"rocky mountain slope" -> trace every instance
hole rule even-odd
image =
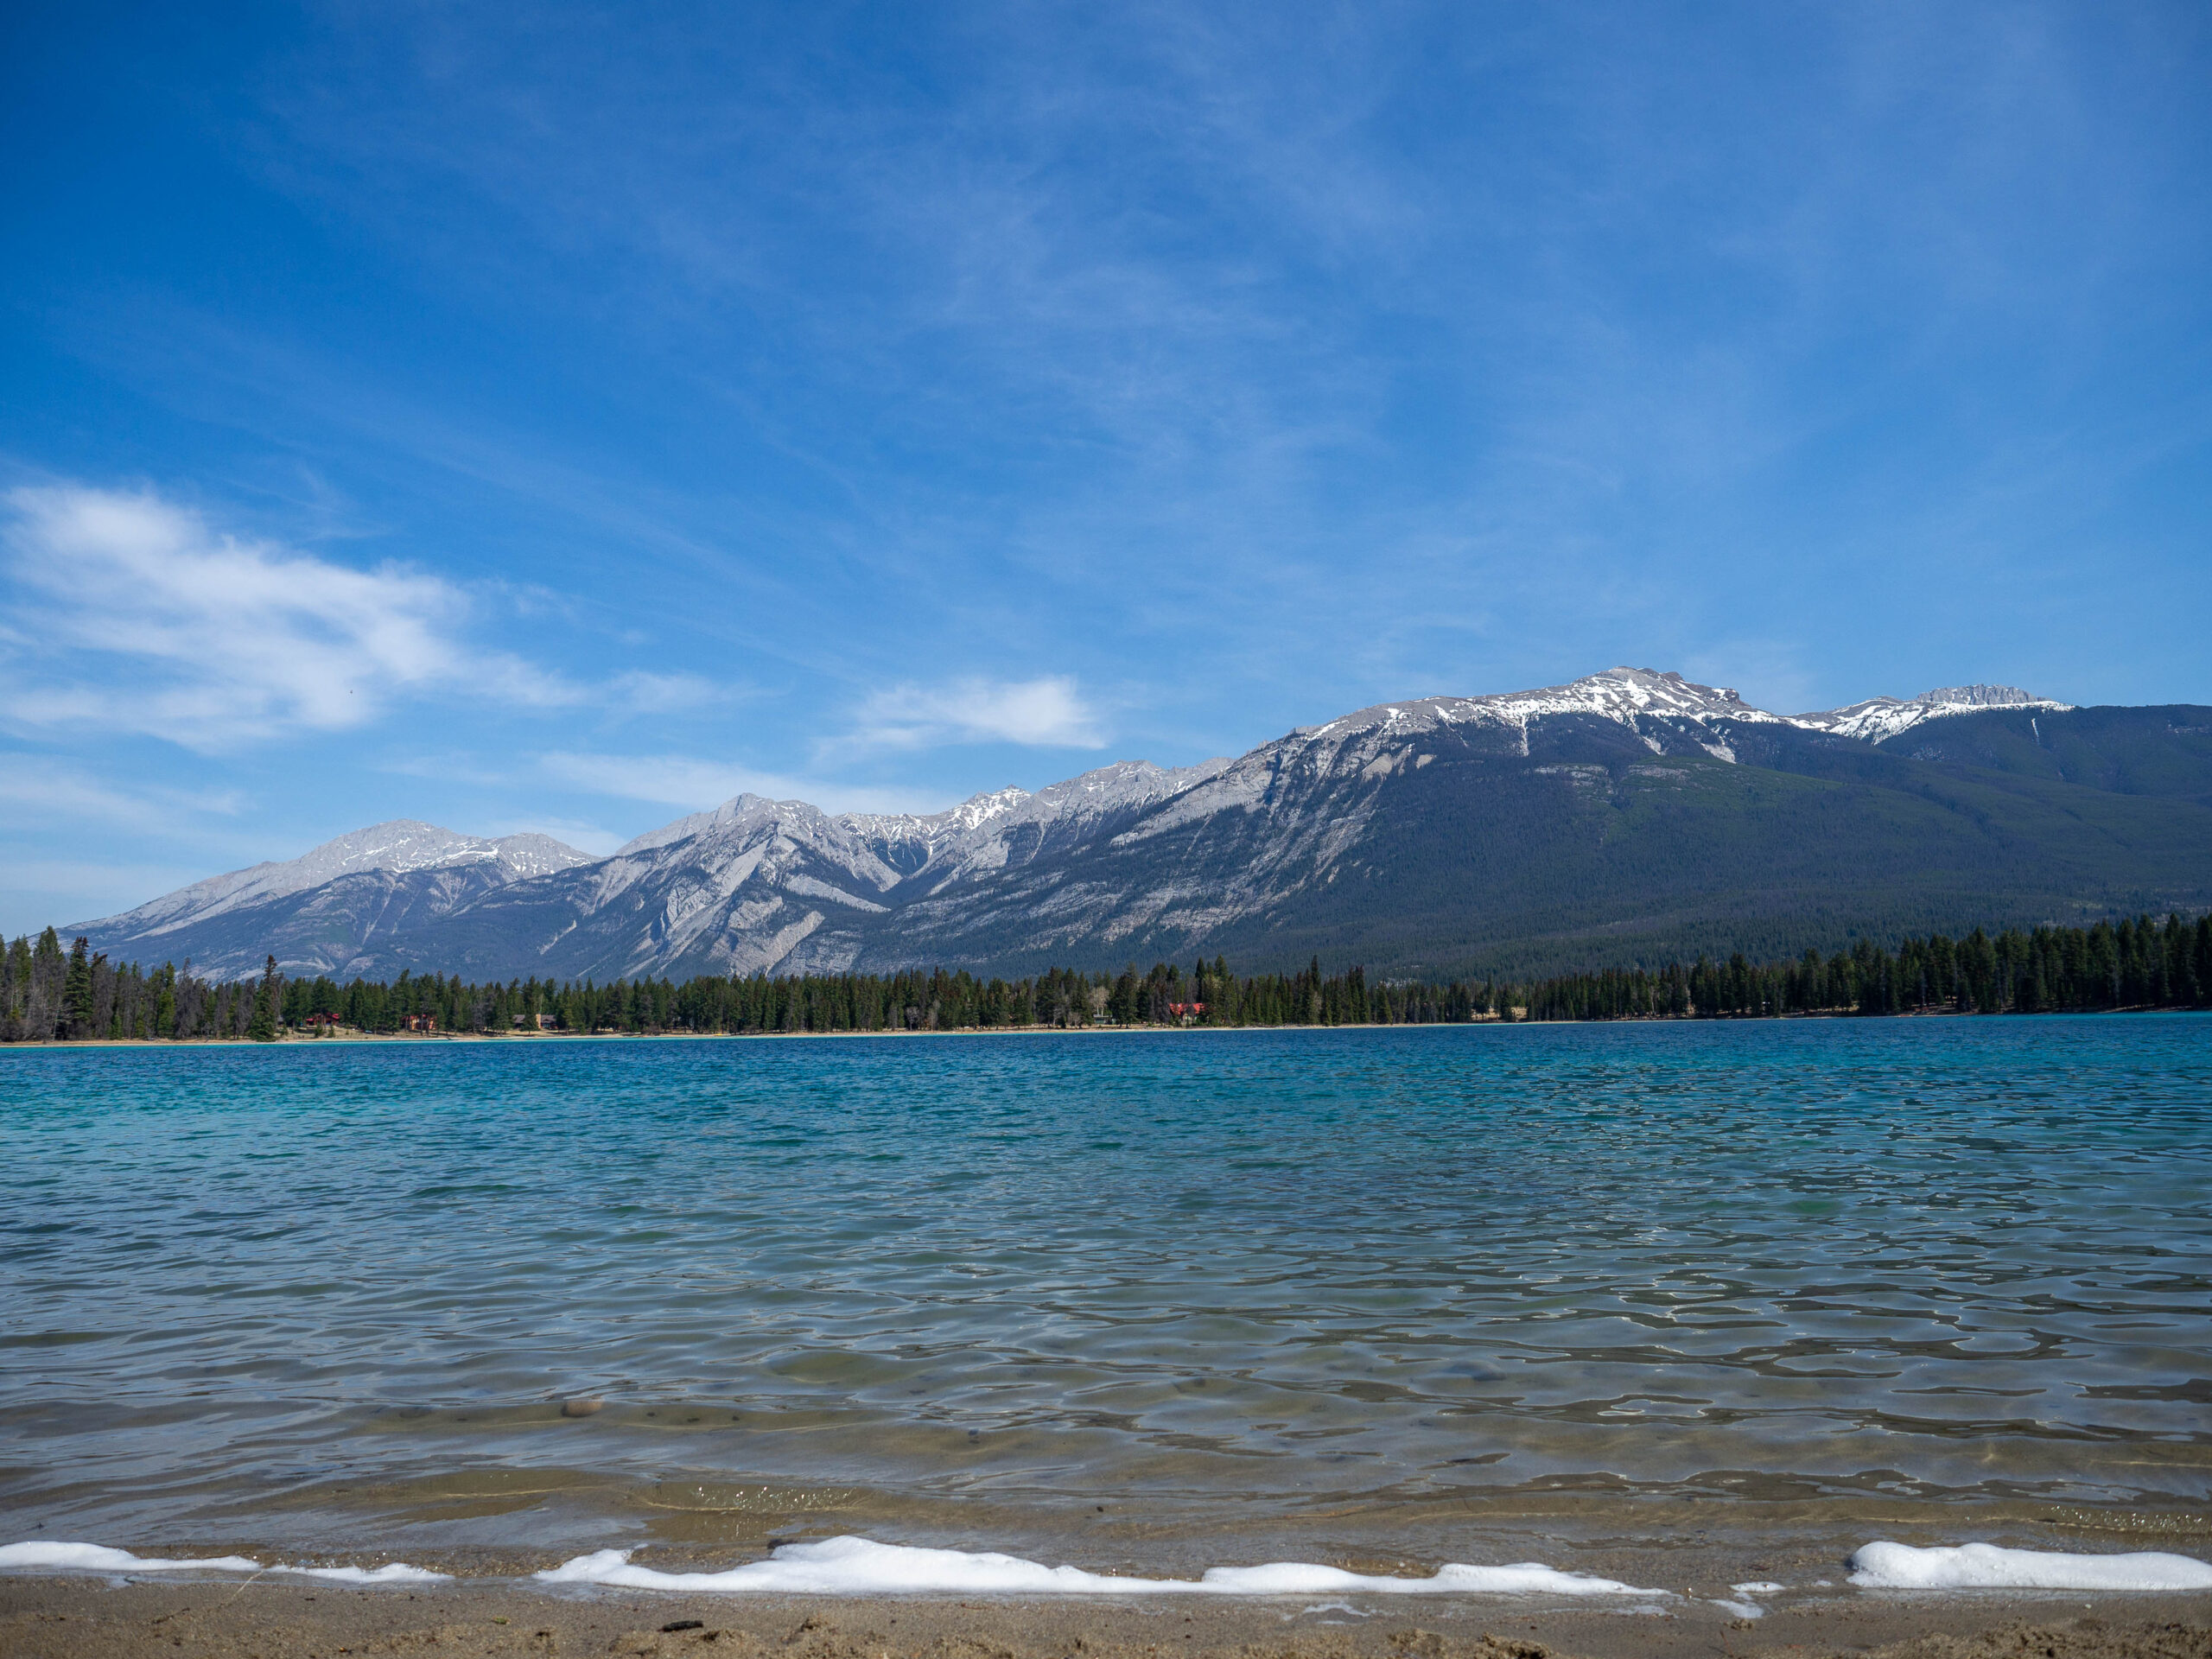
[[[86,934],[117,959],[192,961],[201,973],[219,979],[254,973],[273,952],[290,972],[340,972],[374,941],[435,922],[491,890],[515,880],[568,871],[592,861],[588,855],[543,835],[524,834],[494,840],[468,836],[417,821],[397,819],[340,836],[299,857],[207,879],[118,915],[75,925],[69,932]]]
[[[1852,936],[2212,905],[2212,709],[2073,709],[2005,687],[1970,686],[1785,717],[1676,675],[1622,668],[1535,692],[1388,703],[1290,733],[1239,758],[1176,771],[1122,762],[1033,793],[1002,790],[931,816],[838,815],[748,795],[662,827],[598,861],[545,842],[546,869],[511,873],[479,859],[401,870],[358,868],[278,894],[264,878],[255,898],[200,917],[188,896],[255,874],[219,879],[84,930],[111,953],[257,965],[268,948],[295,970],[388,977],[402,969],[569,977],[844,970],[944,962],[1001,972],[1226,953],[1239,966],[1361,963],[1382,974],[1526,973],[1707,950],[1831,948]]]

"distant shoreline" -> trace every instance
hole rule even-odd
[[[1061,1027],[1043,1026],[967,1027],[933,1029],[766,1032],[647,1032],[376,1033],[352,1031],[338,1036],[308,1037],[289,1034],[265,1042],[246,1038],[54,1039],[0,1045],[0,1052],[70,1048],[112,1048],[149,1050],[220,1046],[254,1048],[376,1046],[395,1044],[505,1044],[520,1046],[614,1041],[718,1041],[899,1039],[1014,1036],[1217,1035],[1262,1032],[1441,1029],[1478,1026],[1631,1023],[1627,1021],[1510,1021],[1493,1017],[1476,1020],[1321,1025],[1167,1026],[1158,1025]],[[1692,1023],[1649,1020],[1641,1023]]]
[[[1809,1021],[1884,1022],[1899,1020],[2037,1017],[2101,1017],[2113,1014],[2200,1013],[2203,1011],[2150,1005],[2108,1009],[2050,1011],[2041,1015],[1993,1014],[1955,1008],[1910,1010],[1870,1017],[1847,1012],[1815,1011],[1756,1015],[1654,1016],[1509,1020],[1495,1016],[1465,1020],[1319,1024],[1052,1027],[1041,1025],[912,1030],[754,1032],[649,1032],[377,1033],[352,1031],[335,1036],[309,1037],[290,1034],[266,1042],[247,1038],[55,1039],[0,1044],[0,1052],[103,1048],[149,1051],[217,1047],[251,1049],[447,1044],[537,1046],[619,1041],[731,1042],[1073,1036],[1107,1037],[1150,1034],[1183,1036],[1362,1031],[1428,1031],[1471,1028],[1763,1025]]]

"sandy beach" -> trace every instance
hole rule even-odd
[[[798,1659],[1674,1659],[1678,1656],[1871,1655],[1892,1659],[2200,1659],[2212,1653],[2212,1599],[2201,1595],[1885,1597],[1839,1595],[1743,1621],[1708,1605],[1683,1605],[1661,1613],[1522,1608],[1505,1601],[1440,1599],[1417,1607],[1316,1605],[1307,1599],[1236,1600],[1200,1606],[1166,1598],[1095,1599],[741,1597],[636,1592],[556,1593],[499,1578],[403,1588],[307,1587],[264,1580],[111,1584],[102,1580],[18,1577],[0,1580],[0,1655],[8,1659],[97,1659],[156,1654],[189,1659],[322,1659],[342,1655],[780,1655]]]

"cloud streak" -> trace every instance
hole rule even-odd
[[[1106,741],[1098,711],[1083,697],[1073,677],[1052,676],[1020,682],[969,677],[934,687],[906,684],[870,695],[861,704],[854,729],[827,747],[865,750],[912,750],[958,743],[1001,742],[1035,747],[1103,748]]]
[[[201,752],[234,748],[257,741],[363,728],[407,699],[456,692],[512,709],[558,709],[587,706],[645,713],[695,705],[718,694],[696,675],[633,672],[591,686],[507,652],[483,648],[467,637],[473,606],[467,592],[442,578],[393,563],[363,570],[267,541],[245,539],[214,529],[201,515],[148,492],[128,493],[73,485],[17,489],[5,496],[10,596],[6,638],[20,676],[9,710],[19,726],[145,733]]]
[[[543,774],[560,783],[594,795],[701,810],[746,792],[779,800],[800,800],[830,811],[927,812],[946,804],[941,799],[918,798],[913,791],[890,791],[767,772],[713,758],[668,753],[636,755],[555,750],[539,758]]]
[[[187,815],[236,817],[246,809],[246,798],[238,790],[213,789],[190,791],[158,787],[120,788],[77,767],[57,765],[50,756],[0,753],[0,823],[16,824],[44,821],[109,826],[119,823],[172,832]]]

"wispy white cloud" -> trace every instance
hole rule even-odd
[[[26,633],[60,652],[10,703],[16,717],[33,725],[93,724],[150,732],[199,747],[291,729],[340,729],[372,719],[392,692],[448,683],[473,671],[454,631],[466,607],[456,591],[438,578],[391,568],[362,572],[272,545],[220,535],[196,514],[149,494],[62,486],[19,489],[9,494],[10,573],[24,599],[13,607]],[[86,652],[131,662],[151,683],[118,683],[112,664],[87,661]],[[523,665],[499,664],[521,689],[533,677]]]
[[[718,760],[677,754],[620,754],[556,750],[540,757],[541,770],[550,779],[594,794],[701,810],[746,792],[780,800],[799,799],[828,810],[926,812],[949,804],[938,798],[767,772]]]
[[[119,824],[174,830],[185,815],[235,817],[248,804],[241,792],[232,789],[180,790],[156,787],[123,788],[78,768],[57,763],[51,756],[16,753],[0,754],[0,823],[20,824],[41,822],[96,824],[105,828]]]
[[[733,689],[694,674],[633,671],[613,676],[606,687],[613,700],[632,713],[664,713],[697,709],[711,703],[727,701],[739,694]]]
[[[365,726],[407,697],[456,691],[512,708],[663,711],[709,701],[717,689],[697,676],[632,672],[594,686],[467,637],[472,606],[467,592],[435,575],[391,563],[361,569],[272,543],[219,531],[200,514],[148,492],[121,492],[72,485],[16,489],[5,497],[10,594],[4,633],[19,678],[8,710],[20,726],[144,732],[202,751],[305,731],[334,731]]]
[[[746,791],[783,798],[798,793],[794,780],[718,760],[673,754],[624,755],[558,751],[543,756],[543,769],[554,779],[597,794],[698,810]]]
[[[917,749],[957,743],[1006,742],[1029,747],[1100,748],[1107,742],[1098,709],[1083,696],[1073,677],[1056,676],[1017,682],[966,677],[934,688],[907,683],[869,696],[859,709],[853,730],[825,745],[826,749]]]

